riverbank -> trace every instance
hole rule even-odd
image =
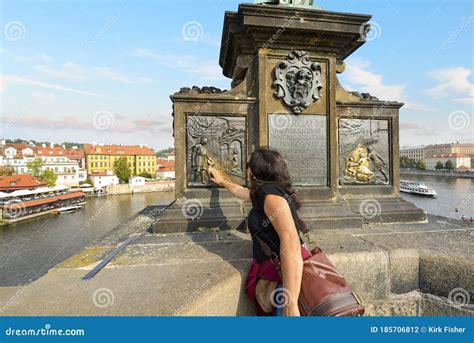
[[[411,169],[407,169],[401,168],[400,173],[403,180],[403,175],[409,175],[432,176],[438,176],[454,178],[463,178],[474,179],[474,172],[459,172],[442,170],[438,171],[426,170]]]
[[[174,190],[175,186],[175,181],[159,181],[157,182],[148,182],[143,185],[139,185],[121,184],[109,186],[106,187],[106,193],[110,195],[129,194],[139,193],[160,192],[165,192]]]
[[[221,231],[214,229],[194,232],[163,234],[151,234],[146,231],[165,207],[151,207],[113,230],[112,234],[55,267],[39,280],[19,288],[21,295],[11,289],[0,293],[0,314],[5,315],[212,315],[254,315],[254,307],[245,294],[245,278],[251,259],[251,240],[249,234],[234,230]],[[405,224],[367,224],[361,229],[331,230],[316,230],[311,233],[313,239],[323,249],[339,271],[344,274],[366,308],[366,315],[399,316],[438,315],[473,315],[473,304],[453,302],[473,293],[473,266],[468,252],[470,248],[469,238],[474,232],[474,226],[440,217],[430,216],[428,222]],[[125,242],[130,243],[90,280],[80,279]]]

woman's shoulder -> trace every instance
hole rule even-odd
[[[286,191],[281,185],[272,183],[265,183],[257,188],[255,191],[258,198],[264,199],[266,195],[276,195],[284,197],[288,196]]]

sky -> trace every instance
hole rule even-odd
[[[59,142],[65,141],[122,144],[145,144],[157,150],[172,146],[172,104],[169,96],[184,86],[214,86],[225,89],[230,88],[230,79],[223,76],[218,61],[224,12],[237,10],[240,1],[229,0],[45,1],[0,0],[0,137]],[[371,93],[383,100],[396,100],[406,104],[400,111],[400,142],[401,146],[453,142],[473,142],[473,106],[474,102],[473,65],[473,2],[467,0],[316,0],[317,5],[329,11],[371,14],[372,31],[367,34],[367,42],[346,59],[346,71],[338,77],[347,90]]]

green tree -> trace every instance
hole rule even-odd
[[[425,162],[422,160],[418,160],[416,163],[416,168],[420,170],[424,170],[426,169]]]
[[[131,171],[126,157],[121,157],[117,159],[116,159],[114,163],[114,168],[116,176],[119,178],[120,182],[124,183],[128,181],[128,180],[131,175]]]
[[[452,161],[450,159],[446,161],[445,165],[445,169],[449,170],[453,170],[454,169],[454,165]]]
[[[156,156],[158,157],[162,157],[162,158],[166,157],[166,154],[172,152],[174,149],[174,147],[171,147],[164,149],[156,152]]]
[[[146,177],[144,178],[152,179],[153,177],[154,176],[150,173],[146,171],[144,171],[140,173],[139,176]]]
[[[438,170],[444,169],[444,166],[442,162],[440,161],[439,160],[436,164],[435,169]]]
[[[406,157],[400,157],[400,167],[403,168],[409,168],[409,159]]]
[[[49,187],[54,187],[57,179],[57,175],[55,174],[53,170],[47,169],[42,174],[40,178],[41,180],[46,182]]]
[[[27,163],[27,167],[30,174],[31,173],[34,177],[38,178],[41,177],[42,173],[42,166],[43,164],[41,159],[40,158],[36,158],[31,162]]]

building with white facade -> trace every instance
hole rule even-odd
[[[411,147],[407,146],[408,147],[401,147],[400,150],[400,157],[404,157],[413,160],[417,161],[419,160],[423,160],[425,156],[424,151],[425,146],[415,146]]]
[[[28,172],[27,164],[34,160],[34,154],[33,145],[25,143],[5,143],[5,141],[2,141],[0,154],[1,156],[0,161],[0,165],[12,167],[16,174],[23,174]]]
[[[157,163],[156,178],[160,180],[174,180],[175,178],[175,162],[173,159],[169,159],[157,158]]]
[[[107,186],[115,185],[119,184],[119,180],[117,176],[113,175],[114,174],[110,171],[102,171],[91,174],[89,174],[89,178],[91,181],[94,188],[104,188]]]
[[[77,187],[87,179],[87,174],[86,170],[80,167],[77,161],[73,160],[70,160],[67,150],[63,147],[59,146],[55,146],[52,142],[49,146],[43,145],[34,147],[34,152],[35,158],[41,159],[42,163],[42,170],[52,170],[57,176],[56,185],[75,186]]]
[[[436,166],[438,162],[441,162],[444,167],[448,160],[451,160],[453,164],[454,170],[467,170],[471,168],[471,160],[470,156],[461,154],[435,154],[430,157],[425,157],[425,165],[427,170],[436,170]]]
[[[133,176],[129,178],[129,185],[134,186],[144,186],[145,184],[145,177],[139,176]]]

